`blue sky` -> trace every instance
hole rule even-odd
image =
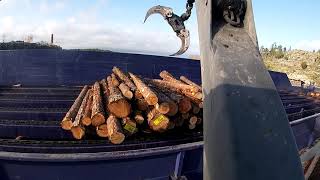
[[[155,5],[163,5],[172,7],[178,15],[184,11],[186,0],[139,0],[135,1],[131,0],[1,0],[0,5],[0,39],[5,41],[25,39],[28,35],[32,35],[35,41],[48,41],[51,33],[55,34],[55,42],[65,48],[97,48],[108,49],[127,52],[134,52],[165,55],[171,54],[177,51],[180,46],[180,41],[160,15],[155,15],[149,18],[147,24],[142,23],[146,12],[149,8]],[[319,13],[320,1],[312,0],[299,1],[295,0],[253,0],[256,25],[259,40],[259,44],[269,48],[274,41],[288,47],[290,46],[294,49],[316,50],[320,49],[320,25],[317,19]],[[199,54],[199,47],[197,30],[196,13],[194,12],[191,18],[186,24],[191,33],[191,46],[186,55]]]

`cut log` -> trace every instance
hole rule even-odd
[[[108,87],[110,95],[109,94],[108,101],[108,108],[109,112],[118,118],[123,118],[128,116],[131,112],[131,105],[124,97],[120,91],[119,88],[112,85],[111,77],[109,76],[107,79]]]
[[[194,93],[199,91],[199,89],[193,86],[191,86],[182,82],[183,81],[178,80],[172,76],[169,72],[165,71],[163,71],[160,73],[160,77],[164,80],[168,82],[170,82],[175,85],[176,88],[186,91],[189,91]]]
[[[155,106],[155,107],[157,110],[158,111],[162,114],[166,114],[169,113],[170,109],[170,107],[169,103],[165,102],[159,103],[161,104],[157,103]]]
[[[143,95],[139,92],[141,91],[137,90],[134,92],[135,99],[142,99],[143,97]]]
[[[113,86],[117,87],[117,86],[121,85],[120,84],[116,76],[114,76],[116,75],[112,73],[111,75],[112,81]]]
[[[101,91],[100,86],[98,82],[95,82],[94,86],[93,87],[93,96],[92,113],[91,117],[92,121],[92,125],[94,126],[98,126],[104,123],[105,123],[105,112],[103,106],[102,98],[101,95]]]
[[[124,96],[128,99],[131,100],[133,98],[133,94],[129,87],[125,84],[123,83],[122,82],[119,86],[119,88],[121,91],[123,95]]]
[[[66,114],[61,123],[61,127],[65,130],[71,130],[72,126],[73,126],[73,122],[77,114],[83,100],[88,90],[88,86],[84,86],[82,90],[67,113]]]
[[[189,95],[185,96],[188,97],[190,101],[197,105],[198,107],[202,109],[203,107],[203,101],[195,98],[191,96],[187,96]]]
[[[119,121],[115,116],[111,115],[110,115],[107,120],[108,140],[109,139],[111,143],[116,144],[120,144],[124,141],[125,137],[125,135],[123,133],[122,127]]]
[[[197,121],[196,125],[198,125],[202,123],[202,117],[197,117]]]
[[[192,104],[192,110],[193,114],[198,114],[200,112],[200,108],[199,105],[197,105],[193,103]]]
[[[85,134],[85,129],[83,128],[82,121],[81,121],[84,115],[85,110],[91,91],[92,90],[88,90],[83,100],[76,116],[75,120],[71,129],[72,134],[75,139],[82,139]]]
[[[153,109],[149,111],[147,116],[148,118],[148,123],[151,130],[158,132],[163,132],[167,130],[169,125],[169,118],[166,116],[160,113],[155,109],[157,108],[153,108]]]
[[[74,138],[79,140],[83,138],[85,134],[85,128],[82,126],[73,126],[71,129],[72,134]]]
[[[190,117],[189,120],[189,124],[196,125],[198,120],[197,116],[194,116],[194,115]]]
[[[84,116],[85,110],[89,97],[91,93],[91,89],[89,89],[86,94],[85,97],[84,97],[80,107],[79,108],[78,112],[73,123],[73,127],[79,126],[82,125],[81,122],[81,120]]]
[[[190,124],[189,123],[188,127],[191,131],[192,130],[196,128],[196,125]]]
[[[137,88],[133,82],[118,68],[117,67],[113,67],[113,69],[112,70],[115,75],[129,87],[133,92],[136,91]]]
[[[141,111],[137,110],[135,111],[134,112],[134,120],[135,120],[137,124],[143,124],[144,120],[145,120],[143,115]]]
[[[158,111],[163,114],[170,116],[174,116],[178,111],[178,105],[164,93],[159,89],[151,84],[149,84],[146,82],[148,85],[149,87],[150,85],[155,92],[156,92],[158,99],[158,103],[161,107],[161,105],[165,107],[166,106],[168,106],[167,112],[162,110],[161,112],[160,107],[159,107]]]
[[[158,98],[155,92],[150,88],[137,76],[131,73],[129,73],[130,76],[133,80],[137,88],[143,96],[145,100],[146,100],[149,105],[156,105],[158,102]]]
[[[182,98],[178,104],[180,114],[181,113],[185,113],[189,112],[192,108],[192,105],[189,99],[185,97],[183,99]]]
[[[123,130],[126,136],[131,136],[136,133],[138,132],[137,126],[135,121],[132,120],[128,117],[124,118],[122,118],[122,122]]]
[[[106,123],[101,125],[100,125],[96,127],[96,132],[99,137],[108,137],[108,127]]]
[[[143,99],[137,99],[136,102],[137,109],[141,111],[147,111],[148,109],[148,103]]]
[[[92,105],[93,97],[92,90],[90,90],[87,104],[86,105],[83,117],[82,116],[81,122],[84,126],[88,126],[91,125],[91,119]]]
[[[187,84],[192,86],[196,88],[197,88],[198,91],[201,91],[202,89],[199,85],[190,80],[184,76],[180,76],[180,80]]]
[[[195,89],[191,86],[186,84],[178,83],[170,81],[166,81],[157,79],[149,79],[145,78],[145,80],[146,80],[157,87],[159,87],[163,89],[165,88],[178,93],[193,97],[197,99],[202,100],[202,93],[194,90]]]

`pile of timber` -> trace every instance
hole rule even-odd
[[[201,87],[182,75],[178,80],[167,71],[163,71],[159,74],[162,79],[151,79],[142,77],[132,73],[125,73],[117,67],[113,67],[112,73],[105,78],[96,82],[91,86],[85,85],[74,103],[66,114],[61,123],[61,127],[65,130],[70,131],[75,139],[83,139],[89,134],[91,138],[93,134],[99,137],[108,138],[111,143],[116,144],[122,143],[126,138],[134,135],[139,132],[147,132],[162,133],[176,128],[187,129],[194,129],[198,126],[202,126],[202,111],[203,105],[202,96],[203,98]]]

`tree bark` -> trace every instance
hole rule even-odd
[[[131,136],[136,133],[138,132],[137,126],[135,121],[132,120],[128,117],[124,118],[122,118],[122,124],[123,130],[126,136]]]
[[[83,100],[88,90],[88,86],[84,86],[82,90],[67,113],[66,114],[61,123],[61,127],[65,130],[71,130],[72,126],[73,126],[72,122],[73,122],[77,114]]]
[[[115,116],[111,115],[110,115],[107,120],[107,123],[108,137],[111,143],[116,144],[120,144],[124,141],[125,137],[125,135],[123,133],[122,127],[119,121]]]
[[[129,73],[129,74],[133,80],[137,88],[143,96],[145,100],[146,100],[149,105],[156,105],[158,102],[158,98],[155,92],[151,89],[137,76],[131,73]]]
[[[163,80],[170,82],[176,86],[176,88],[186,91],[191,91],[189,92],[195,93],[199,91],[199,89],[193,86],[191,86],[182,82],[183,81],[178,80],[172,76],[169,72],[165,71],[163,71],[160,73],[160,77],[164,79]]]
[[[91,125],[92,120],[91,122],[92,107],[93,95],[92,90],[91,89],[89,93],[88,101],[85,108],[83,118],[82,116],[81,122],[84,126],[88,126]]]
[[[163,132],[167,130],[169,125],[169,118],[166,116],[160,113],[155,109],[157,108],[153,108],[153,109],[149,111],[147,116],[148,118],[148,123],[151,130],[158,132]]]
[[[119,86],[119,88],[121,91],[123,95],[124,96],[128,99],[131,100],[133,98],[133,94],[129,87],[124,83],[121,83]]]
[[[201,86],[200,86],[187,78],[184,76],[180,76],[180,80],[187,84],[192,86],[196,88],[198,91],[202,91],[202,90]]]
[[[93,98],[92,111],[92,115],[91,117],[92,121],[92,125],[94,126],[98,126],[104,123],[105,123],[105,112],[103,106],[102,98],[101,95],[101,91],[100,86],[98,82],[95,82],[94,86],[93,87]]]
[[[143,79],[149,84],[150,84],[158,90],[163,93],[167,96],[172,100],[178,104],[178,111],[181,113],[185,113],[190,111],[192,107],[192,105],[189,99],[186,97],[180,94],[180,91],[177,89],[170,87],[163,86],[155,81],[151,79],[145,79],[147,78]],[[172,114],[174,114],[173,112]]]
[[[114,76],[116,75],[112,73],[111,75],[112,81],[113,86],[118,87],[120,84],[116,76]]]
[[[85,134],[85,130],[81,122],[82,117],[83,118],[86,106],[91,92],[91,90],[89,89],[86,94],[83,100],[76,116],[75,120],[71,129],[72,134],[75,139],[82,139]]]
[[[112,70],[115,75],[129,87],[133,92],[136,91],[137,88],[133,82],[118,68],[117,67],[113,67],[113,69]]]
[[[118,87],[113,86],[112,81],[110,75],[107,79],[109,92],[110,94],[108,98],[108,108],[109,112],[118,118],[123,118],[128,116],[131,112],[131,105],[124,97],[118,88]]]
[[[108,137],[108,127],[106,123],[102,124],[96,127],[96,132],[99,137]]]
[[[202,100],[203,95],[202,94],[201,92],[195,91],[194,92],[194,88],[192,86],[180,83],[173,82],[171,81],[167,81],[156,79],[147,79],[148,82],[151,82],[151,84],[155,85],[158,87],[164,88],[182,94],[193,97],[197,99]]]

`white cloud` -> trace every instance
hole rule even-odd
[[[320,50],[320,40],[305,40],[301,41],[297,43],[292,47],[295,49],[299,49],[311,51],[316,50]]]
[[[6,41],[15,40],[20,40],[31,34],[32,34],[35,42],[44,41],[49,41],[52,33],[54,34],[54,39],[55,43],[67,49],[76,48],[95,48],[115,50],[130,52],[137,52],[146,53],[167,55],[175,53],[180,47],[180,40],[171,29],[170,27],[166,27],[167,31],[162,29],[155,29],[149,30],[150,26],[140,24],[124,23],[118,22],[114,23],[110,18],[104,19],[104,22],[99,21],[96,14],[96,8],[100,8],[108,2],[108,0],[99,0],[97,4],[95,4],[80,12],[76,12],[72,16],[61,19],[44,18],[45,20],[32,23],[24,21],[19,21],[18,17],[10,16],[4,17],[0,17],[0,38],[4,33],[6,36]],[[52,4],[48,3],[52,1],[42,0],[36,6],[45,14],[52,12],[52,9],[65,8],[66,4],[65,1],[61,0]],[[191,35],[191,46],[187,53],[188,54],[199,54],[197,30],[195,29],[190,29]],[[29,0],[24,0],[27,4]]]

